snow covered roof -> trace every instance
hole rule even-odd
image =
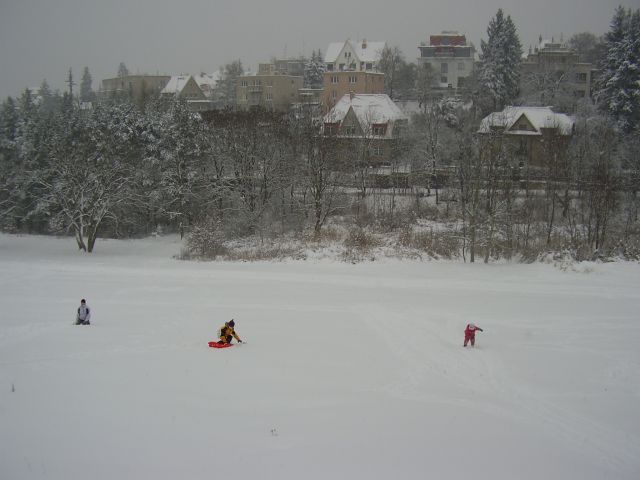
[[[201,87],[204,85],[210,85],[213,89],[221,76],[220,71],[209,74],[205,73],[201,73],[200,75],[194,75],[193,77],[197,84]]]
[[[380,58],[382,51],[386,45],[386,42],[382,41],[371,42],[366,40],[358,41],[347,40],[346,42],[338,42],[330,43],[325,54],[325,63],[335,63],[339,55],[347,43],[350,45],[357,57],[358,61],[365,62],[377,62]]]
[[[392,101],[388,95],[384,94],[345,94],[324,118],[324,123],[341,123],[352,109],[364,131],[368,129],[367,127],[373,124],[384,124],[390,122],[392,123],[398,120],[408,120],[408,116],[404,114],[396,104]],[[387,130],[387,134],[391,135],[391,130]]]
[[[541,135],[541,129],[548,128],[556,128],[564,135],[570,135],[573,129],[574,123],[573,119],[566,114],[556,113],[552,111],[551,107],[518,107],[510,106],[499,112],[493,112],[482,120],[478,133],[489,133],[492,128],[499,127],[513,134]],[[513,126],[523,115],[535,130],[519,130]]]
[[[172,76],[168,83],[161,92],[161,94],[179,94],[184,88],[187,83],[191,77],[191,75],[180,75],[176,76]]]
[[[196,82],[205,95],[206,96],[211,96],[215,88],[218,81],[221,77],[221,72],[215,72],[211,74],[202,73],[199,75],[194,75],[193,77]]]

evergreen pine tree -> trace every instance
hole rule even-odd
[[[92,90],[92,77],[89,71],[89,67],[84,67],[83,73],[80,86],[80,100],[83,102],[90,102],[94,100],[94,94]]]
[[[321,50],[316,51],[314,50],[309,61],[305,63],[304,74],[304,86],[307,88],[322,88],[325,69],[325,65],[323,60]]]
[[[38,92],[40,99],[39,108],[40,112],[47,115],[53,113],[57,110],[58,106],[58,97],[54,95],[50,88],[45,78],[42,82]]]
[[[633,12],[620,6],[615,11],[609,32],[605,35],[606,54],[601,67],[602,73],[596,88],[598,89],[597,97],[601,108],[615,118],[623,131],[630,132],[640,124],[640,11]]]
[[[520,64],[522,53],[522,49],[515,26],[510,16],[504,17],[503,10],[499,9],[495,17],[491,20],[487,29],[488,41],[481,40],[480,69],[479,76],[481,88],[486,95],[491,99],[494,110],[499,110],[513,101],[518,96],[520,75]]]
[[[129,75],[129,71],[126,66],[124,62],[120,62],[117,75],[119,77],[123,77]]]

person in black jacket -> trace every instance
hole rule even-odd
[[[235,328],[235,323],[233,319],[228,322],[225,322],[224,326],[220,330],[220,339],[218,343],[226,344],[227,342],[229,345],[234,337],[240,344],[242,341],[235,331],[234,326]]]

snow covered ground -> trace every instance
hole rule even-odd
[[[213,478],[264,479],[633,479],[640,479],[640,265],[632,263],[590,264],[563,271],[551,265],[493,265],[388,260],[354,265],[331,260],[248,263],[183,262],[172,258],[181,248],[175,236],[131,241],[98,241],[94,255],[78,254],[71,239],[0,235],[0,479],[190,479]],[[208,348],[220,324],[233,317],[246,344],[222,351]],[[83,296],[93,310],[92,327],[72,326],[75,310]],[[484,328],[474,349],[462,347],[464,325],[471,320]]]

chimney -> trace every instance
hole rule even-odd
[[[349,93],[350,97],[350,101],[354,101],[353,100],[355,96],[355,94],[353,90],[352,89]]]
[[[363,38],[362,45],[362,49],[366,49],[367,47],[367,42],[366,37],[364,40]]]

